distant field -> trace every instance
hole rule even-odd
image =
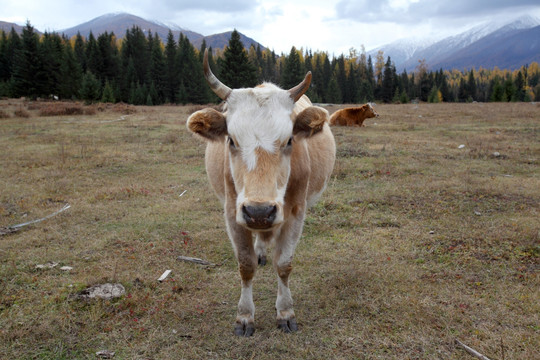
[[[236,261],[227,237],[220,206],[208,184],[204,168],[204,144],[186,131],[185,120],[195,107],[164,106],[160,107],[91,106],[0,100],[0,229],[46,216],[69,204],[71,208],[51,218],[0,237],[0,359],[95,359],[97,350],[115,351],[114,359],[458,359],[472,358],[454,342],[459,340],[492,359],[540,359],[540,105],[531,103],[378,105],[379,118],[365,120],[366,128],[333,128],[337,144],[337,160],[332,180],[320,203],[308,212],[305,229],[295,256],[291,285],[300,331],[289,336],[278,331],[275,324],[276,275],[271,265],[259,269],[255,279],[256,331],[252,338],[234,338],[232,331],[240,289]],[[76,295],[89,286],[109,282],[122,283],[127,294],[117,300],[82,300]],[[218,265],[212,268],[176,260],[179,255],[201,258]],[[173,272],[162,284],[157,279],[168,268]],[[36,269],[36,264],[59,263],[55,268]]]

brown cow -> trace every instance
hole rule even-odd
[[[334,125],[347,126],[363,126],[363,122],[368,118],[378,117],[380,114],[376,113],[372,106],[369,103],[362,106],[358,107],[345,108],[337,111],[330,117],[330,124],[336,126]]]
[[[283,90],[272,84],[266,83],[256,88],[240,89],[231,89],[219,81],[211,72],[205,51],[204,60],[205,76],[212,90],[226,102],[226,112],[222,113],[210,108],[203,109],[191,115],[187,122],[188,129],[204,138],[207,142],[205,158],[207,173],[211,184],[223,205],[227,231],[238,262],[242,286],[234,332],[237,336],[251,336],[254,332],[254,320],[255,308],[252,292],[253,279],[258,262],[264,265],[266,261],[266,247],[270,242],[274,243],[273,265],[278,275],[278,284],[276,304],[278,328],[286,332],[297,331],[297,326],[288,282],[294,251],[302,232],[306,209],[315,203],[325,188],[332,171],[335,159],[335,143],[328,124],[329,115],[325,109],[314,106],[304,94],[310,86],[311,73],[298,85],[289,90]]]

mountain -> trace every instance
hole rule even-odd
[[[372,59],[375,60],[378,52],[382,50],[384,54],[385,62],[388,56],[390,56],[392,61],[398,66],[404,63],[408,60],[414,57],[414,54],[420,52],[431,45],[436,41],[425,39],[402,39],[380,47],[374,49],[367,52],[367,55],[371,55]]]
[[[149,31],[160,36],[161,40],[166,43],[169,30],[171,30],[176,40],[178,40],[180,33],[184,34],[196,48],[200,48],[203,40],[206,40],[207,47],[211,47],[214,49],[222,49],[227,45],[231,36],[232,32],[228,32],[207,36],[182,28],[175,24],[165,24],[161,22],[147,20],[140,17],[125,13],[114,13],[107,14],[71,28],[59,31],[59,33],[63,33],[70,37],[74,36],[79,32],[87,38],[91,30],[95,37],[105,32],[113,32],[119,38],[123,37],[128,29],[137,26],[142,29],[146,34]],[[253,43],[256,47],[258,42],[240,33],[241,41],[248,50]]]
[[[118,38],[122,38],[128,30],[135,26],[139,27],[147,34],[149,30],[154,34],[158,34],[165,44],[170,28],[177,40],[181,32],[192,42],[203,37],[203,35],[192,31],[181,28],[175,25],[167,25],[159,22],[147,20],[137,16],[125,13],[111,13],[96,18],[84,23],[71,28],[58,31],[58,33],[62,33],[70,37],[75,36],[79,31],[83,36],[88,37],[90,30],[96,38],[104,32],[114,33]]]
[[[509,31],[507,32],[496,32],[487,36],[433,64],[431,67],[436,69],[440,68],[447,69],[451,68],[462,69],[468,69],[481,66],[485,68],[492,68],[496,66],[502,69],[517,69],[524,65],[533,62],[540,62],[540,25],[530,29]]]
[[[21,34],[24,27],[13,23],[2,21],[0,21],[0,30],[3,30],[7,35],[10,31],[11,32],[12,27],[18,34]]]
[[[192,41],[192,44],[198,49],[202,46],[203,38],[206,42],[206,47],[212,47],[212,49],[222,49],[227,46],[232,34],[232,31],[222,33],[208,36]],[[240,33],[240,39],[245,48],[248,49],[253,45],[255,48],[259,45],[263,51],[266,48],[253,39],[248,37],[241,33]]]
[[[412,52],[405,50],[411,45],[409,40],[397,41],[367,53],[373,56],[379,50],[384,50],[385,57],[390,56],[394,62],[398,71],[406,70],[413,71],[421,59],[425,59],[428,66],[431,70],[446,69],[456,69],[485,67],[490,68],[495,67],[515,69],[534,61],[540,62],[539,36],[536,27],[540,26],[540,20],[531,16],[525,16],[506,23],[493,22],[475,27],[462,33],[442,39],[427,45],[419,46]]]

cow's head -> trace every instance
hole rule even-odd
[[[300,146],[297,142],[322,130],[324,124],[328,119],[328,111],[311,105],[298,114],[293,113],[294,105],[308,89],[311,81],[311,72],[307,74],[302,82],[289,90],[283,90],[272,84],[267,83],[255,88],[231,89],[216,78],[209,68],[206,51],[204,57],[204,71],[207,82],[213,91],[228,104],[225,114],[209,108],[193,113],[187,121],[188,129],[209,141],[226,141],[226,150],[228,154],[228,160],[236,194],[236,222],[251,230],[269,230],[283,222],[283,211],[285,194],[291,169],[291,158],[294,146]]]
[[[374,109],[371,104],[372,103],[369,103],[365,105],[366,107],[366,112],[367,118],[379,117],[379,115]]]

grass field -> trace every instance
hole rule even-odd
[[[276,330],[274,305],[277,287],[276,276],[271,265],[259,269],[255,277],[256,331],[252,338],[235,338],[232,333],[240,287],[236,262],[225,231],[221,208],[208,184],[204,168],[204,144],[186,131],[185,120],[194,107],[77,106],[69,111],[71,105],[0,100],[0,228],[41,218],[69,204],[72,208],[53,217],[0,237],[0,359],[95,359],[97,350],[115,351],[115,359],[473,359],[454,341],[459,340],[492,359],[540,359],[540,104],[460,104],[378,105],[379,118],[366,120],[364,128],[333,127],[337,145],[337,160],[332,179],[320,203],[308,212],[303,235],[295,256],[291,285],[300,332],[289,335]],[[82,300],[76,295],[91,285],[121,282],[127,293],[116,300]],[[211,268],[176,260],[179,255],[201,258],[218,265]],[[157,279],[168,268],[172,275],[161,284]],[[58,267],[39,269],[35,265],[57,262]]]

